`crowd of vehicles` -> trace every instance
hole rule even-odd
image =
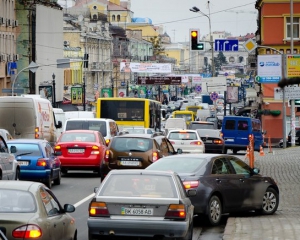
[[[2,234],[9,240],[17,238],[16,228],[20,234],[39,234],[43,237],[50,229],[44,229],[43,216],[54,217],[53,222],[61,223],[60,218],[68,219],[68,213],[75,210],[74,206],[68,204],[62,207],[51,191],[52,184],[60,185],[62,179],[71,171],[88,171],[99,176],[100,184],[95,191],[95,195],[89,204],[88,215],[88,239],[106,239],[114,236],[149,237],[163,238],[171,236],[177,239],[191,240],[193,232],[193,215],[198,214],[206,216],[209,223],[213,225],[219,225],[223,214],[238,211],[254,210],[264,214],[273,214],[277,210],[279,202],[279,192],[278,187],[273,179],[261,176],[258,169],[249,167],[244,161],[226,153],[229,148],[235,153],[240,150],[244,150],[249,142],[249,135],[253,135],[256,140],[254,149],[258,151],[263,141],[260,121],[247,117],[225,116],[221,128],[215,121],[216,117],[211,115],[204,120],[195,119],[195,112],[204,111],[202,117],[210,110],[197,107],[183,111],[176,109],[173,113],[174,117],[167,118],[164,124],[161,124],[161,103],[152,100],[135,98],[105,98],[97,100],[97,109],[94,118],[83,111],[70,118],[59,110],[52,110],[54,121],[60,121],[59,125],[53,122],[54,126],[62,125],[61,132],[54,143],[47,139],[34,139],[40,134],[12,139],[6,141],[0,134],[1,149],[0,154],[0,177],[4,180],[28,180],[21,183],[28,189],[22,193],[19,184],[0,184],[0,214],[5,213],[5,220],[21,214],[36,213],[35,216],[41,216],[39,223],[34,217],[22,228],[20,223],[5,225],[0,216],[0,239]],[[13,192],[18,198],[30,192],[32,204],[30,210],[21,209],[17,200],[8,204],[6,197],[10,194],[2,194],[2,189],[6,193]],[[51,232],[53,239],[76,239],[77,232],[75,222],[70,220],[68,230],[58,234],[58,229]],[[10,206],[2,208],[2,202]],[[47,212],[41,209],[44,203]],[[126,227],[119,223],[126,221]],[[185,117],[186,112],[192,119]]]

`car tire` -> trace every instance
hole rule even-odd
[[[64,168],[62,168],[61,171],[62,174],[67,174],[68,172],[68,170]]]
[[[20,169],[18,168],[17,167],[15,175],[15,179],[16,181],[20,180]]]
[[[61,183],[61,172],[59,169],[58,173],[58,177],[54,180],[54,184],[56,185],[60,185]]]
[[[233,150],[233,154],[237,154],[238,150],[233,149],[232,152]]]
[[[208,214],[207,216],[209,221],[212,226],[216,226],[220,224],[221,219],[222,215],[222,205],[220,199],[215,195],[210,198],[208,206]]]
[[[262,206],[260,210],[260,213],[264,215],[270,215],[274,214],[277,210],[279,203],[279,195],[275,189],[271,188],[267,188],[267,189],[263,197],[263,201]]]
[[[52,180],[51,175],[49,175],[45,182],[45,184],[50,190],[52,186]]]
[[[2,180],[2,172],[0,170],[0,180]]]
[[[227,150],[229,149],[225,148],[224,149],[224,154],[227,154]]]

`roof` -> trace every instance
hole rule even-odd
[[[44,185],[44,184],[39,182],[23,181],[13,181],[1,180],[0,183],[0,189],[13,189],[20,190],[25,191],[23,190],[28,190],[32,187],[37,188],[39,186]]]
[[[125,138],[131,137],[136,138],[149,138],[149,139],[153,137],[149,134],[123,134],[125,135],[115,136],[116,139],[116,137]]]

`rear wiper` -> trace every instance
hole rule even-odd
[[[26,155],[32,154],[34,152],[26,152],[24,153],[23,153],[16,155],[16,157]]]
[[[143,150],[135,149],[130,149],[127,151],[134,152],[145,152]]]

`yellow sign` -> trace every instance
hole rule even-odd
[[[71,103],[74,104],[82,104],[83,102],[83,88],[81,87],[71,87]]]
[[[256,49],[257,47],[256,43],[251,39],[248,39],[243,45],[244,47],[248,52],[249,53]]]
[[[288,78],[293,77],[299,77],[300,75],[300,55],[287,55],[286,57],[287,75]]]

